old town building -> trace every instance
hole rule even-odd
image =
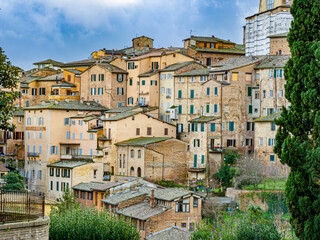
[[[89,128],[89,124],[81,118],[72,118],[81,115],[101,114],[106,108],[94,102],[64,101],[46,101],[41,104],[31,107],[25,109],[25,128],[24,132],[25,138],[25,176],[28,180],[28,189],[46,192],[49,188],[47,180],[47,164],[57,162],[61,160],[83,160],[92,161],[93,157],[98,154],[97,149],[97,139],[96,134],[88,133]]]
[[[171,122],[176,119],[177,114],[176,110],[175,101],[176,98],[175,83],[174,79],[176,75],[184,72],[196,69],[202,69],[205,67],[195,61],[191,61],[189,62],[182,62],[173,64],[159,71],[160,77],[160,98],[159,111],[160,119],[169,122]]]
[[[108,164],[108,168],[103,170],[112,174],[119,174],[118,166],[119,166],[116,162],[117,156],[117,152],[115,144],[129,139],[141,137],[176,137],[176,129],[175,125],[170,124],[160,120],[141,110],[136,110],[130,111],[130,110],[111,116],[107,117],[103,119],[103,128],[104,134],[103,138],[99,139],[99,147],[103,150],[104,154],[104,161]],[[107,115],[110,113],[106,113]]]
[[[281,112],[279,112],[274,114],[259,118],[255,120],[255,142],[254,146],[255,154],[255,160],[260,162],[263,167],[262,171],[268,176],[272,178],[273,177],[287,177],[289,173],[289,167],[281,164],[280,160],[277,155],[273,151],[276,141],[276,135],[278,128],[275,123],[274,120],[280,117]]]
[[[97,63],[81,73],[81,98],[86,101],[95,101],[99,103],[108,108],[114,108],[124,106],[126,105],[127,85],[127,72],[111,64],[107,63]]]
[[[189,37],[191,38],[184,39],[184,46],[186,54],[200,61],[200,63],[209,66],[213,65],[226,58],[232,57],[243,56],[245,54],[244,50],[244,46],[234,43],[229,40],[223,40],[215,37],[215,36],[210,37],[194,36]]]
[[[289,103],[285,96],[285,88],[284,67],[291,55],[285,55],[277,56],[269,56],[266,58],[259,64],[255,67],[256,73],[256,78],[253,84],[252,92],[253,112],[255,113],[254,117],[261,117],[269,115],[280,111],[282,107],[288,107]]]
[[[187,176],[186,168],[188,163],[189,153],[187,149],[187,143],[181,141],[173,138],[166,137],[141,137],[123,141],[116,144],[117,148],[117,158],[116,163],[118,166],[118,175],[142,177],[148,180],[172,180],[183,183]],[[164,132],[165,136],[169,136],[169,129],[165,127]]]
[[[194,59],[178,52],[173,51],[169,52],[162,50],[155,50],[127,60],[128,81],[127,84],[127,105],[140,105],[159,106],[159,74],[154,74],[167,66],[180,62],[194,61],[192,60]]]

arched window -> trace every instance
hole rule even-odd
[[[142,168],[138,167],[137,172],[137,176],[140,177],[141,177],[141,169]]]
[[[123,167],[122,166],[122,155],[120,154],[119,164],[119,168]]]
[[[138,150],[138,158],[141,158],[141,150]]]
[[[27,125],[30,126],[31,124],[31,118],[29,116],[27,119]]]
[[[39,125],[42,126],[43,124],[43,117],[39,117]]]
[[[132,166],[130,169],[130,176],[134,176],[134,168]]]
[[[132,148],[131,153],[131,158],[134,158],[134,150]]]

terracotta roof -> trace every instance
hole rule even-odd
[[[166,137],[139,137],[141,138],[137,138],[131,139],[117,143],[114,145],[121,146],[143,146],[159,142],[165,141],[172,138]]]
[[[43,61],[33,63],[33,65],[37,65],[48,64],[52,64],[54,66],[61,66],[64,64],[61,62],[50,59],[48,59]]]
[[[66,168],[70,168],[70,169],[81,166],[91,163],[92,162],[78,161],[60,161],[55,163],[49,164],[48,163],[47,167]]]
[[[220,62],[216,65],[214,67],[211,71],[212,72],[228,71],[234,69],[258,63],[260,60],[260,62],[266,58],[265,56],[255,57],[246,57],[242,56],[244,57],[236,57],[228,58]]]
[[[141,220],[146,220],[151,217],[155,216],[164,212],[168,210],[168,208],[166,207],[161,206],[156,206],[153,208],[151,208],[149,203],[142,203],[134,205],[133,206],[121,209],[117,211],[118,214],[133,218]]]
[[[196,122],[205,123],[219,119],[221,118],[217,116],[201,116],[201,117],[190,120],[189,122]]]
[[[180,228],[176,226],[174,226],[169,228],[168,228],[158,232],[152,234],[147,236],[146,239],[149,240],[186,240],[190,238],[191,233],[186,229]]]
[[[276,119],[277,119],[281,116],[281,112],[276,112],[278,113],[274,113],[274,114],[259,118],[253,121],[256,122],[272,122]]]
[[[196,36],[191,36],[190,38],[184,39],[184,41],[188,40],[190,40],[188,39],[193,40],[201,42],[205,42],[216,43],[220,42],[228,44],[234,44],[236,43],[225,40],[214,37],[210,37]]]
[[[290,59],[291,55],[272,55],[274,56],[269,56],[263,60],[254,68],[257,69],[271,69],[276,67],[279,68],[284,68],[289,59]]]
[[[79,101],[61,101],[56,103],[55,101],[44,101],[43,104],[24,108],[26,110],[48,109],[63,110],[69,110],[88,111],[105,111],[108,109],[107,108],[98,103],[93,101],[83,102],[83,103]]]
[[[0,162],[0,172],[9,172],[10,170],[9,169],[5,167],[4,163],[1,161]]]

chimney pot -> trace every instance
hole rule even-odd
[[[150,205],[151,208],[154,208],[154,189],[152,189],[151,192]]]

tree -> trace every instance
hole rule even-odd
[[[7,121],[12,117],[15,110],[14,102],[19,96],[19,92],[16,91],[18,82],[19,81],[18,74],[18,69],[14,66],[13,66],[4,53],[0,47],[0,129],[7,131],[14,131],[15,126]]]
[[[232,150],[234,151],[228,152],[227,151],[224,155],[224,162],[220,167],[219,171],[217,172],[215,176],[221,181],[224,188],[230,187],[232,184],[233,177],[235,176],[235,170],[233,167],[237,160],[240,156],[237,151]]]
[[[283,108],[281,116],[276,122],[279,127],[276,138],[276,145],[274,151],[277,153],[283,164],[287,164],[291,168],[286,187],[286,191],[287,205],[292,215],[291,223],[295,230],[297,236],[301,239],[320,239],[320,97],[320,27],[320,1],[316,0],[294,0],[291,8],[291,12],[294,18],[290,31],[288,35],[288,40],[292,55],[285,67],[285,77],[287,81],[285,86],[286,96],[292,106],[288,109]]]
[[[6,182],[6,183],[2,188],[2,189],[9,190],[17,190],[19,191],[24,190],[24,182],[23,178],[20,173],[16,172],[10,172],[7,174],[2,176],[2,180],[3,178]]]

